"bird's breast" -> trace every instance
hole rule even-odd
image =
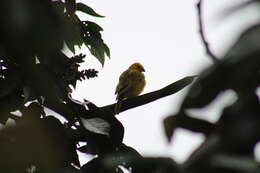
[[[131,89],[132,91],[129,96],[130,97],[134,96],[138,96],[143,90],[146,84],[145,78],[143,73],[139,73],[138,75],[137,73],[135,78],[133,78],[132,89]]]

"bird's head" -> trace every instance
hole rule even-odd
[[[129,68],[129,69],[141,71],[139,72],[145,72],[145,70],[142,64],[140,63],[133,63]]]

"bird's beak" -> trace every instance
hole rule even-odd
[[[140,69],[142,70],[140,71],[145,72],[145,69],[143,68]]]

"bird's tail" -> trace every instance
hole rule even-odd
[[[122,104],[122,100],[120,100],[122,99],[118,100],[116,104],[115,103],[114,114],[116,115],[120,113],[120,111]]]

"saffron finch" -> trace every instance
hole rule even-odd
[[[145,70],[142,64],[138,63],[133,63],[129,68],[120,75],[119,82],[116,88],[116,91],[115,91],[117,103],[115,106],[115,114],[118,114],[120,111],[122,100],[130,97],[137,96],[142,92],[146,84],[145,77],[143,72],[145,72]]]

